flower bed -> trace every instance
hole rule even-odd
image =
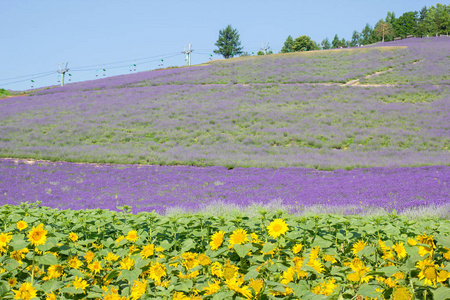
[[[0,235],[0,297],[29,300],[35,297],[43,299],[142,299],[149,297],[156,299],[328,299],[353,299],[357,296],[369,299],[445,299],[449,295],[450,221],[410,220],[394,214],[382,217],[363,218],[356,216],[321,215],[310,217],[297,217],[276,212],[261,211],[258,217],[250,218],[240,214],[217,217],[199,214],[164,217],[153,213],[127,214],[127,208],[121,213],[100,210],[82,211],[62,211],[23,204],[19,207],[1,206],[1,214],[8,217],[2,220]]]

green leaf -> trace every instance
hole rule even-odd
[[[103,296],[103,294],[101,293],[88,293],[87,298],[94,298],[101,299]]]
[[[438,244],[442,245],[442,247],[450,248],[450,237],[448,236],[438,236],[437,235],[436,240],[438,243]]]
[[[81,271],[74,269],[72,269],[68,271],[68,273],[74,276],[76,276],[80,278],[84,278],[85,274],[81,273]]]
[[[211,299],[215,300],[230,299],[233,297],[234,293],[233,291],[229,291],[225,292],[221,292],[214,294],[213,298]]]
[[[244,278],[244,280],[248,281],[248,280],[252,279],[256,279],[258,277],[259,273],[257,270],[259,266],[251,266]]]
[[[309,292],[309,290],[308,285],[303,281],[301,281],[297,284],[293,283],[289,283],[287,286],[292,289],[297,297],[303,297],[304,295],[305,294]]]
[[[450,288],[446,287],[440,287],[438,288],[432,292],[433,294],[433,299],[436,300],[443,300],[450,299]]]
[[[389,277],[398,272],[399,271],[397,267],[395,266],[388,266],[376,270],[376,272],[380,272],[386,276]]]
[[[35,257],[35,261],[39,264],[44,265],[56,265],[58,262],[56,257],[52,254],[49,253],[42,256],[39,256]]]
[[[125,279],[131,284],[138,278],[141,273],[141,271],[140,269],[136,269],[131,271],[129,270],[123,270],[118,278],[119,279],[123,278]]]
[[[0,296],[2,296],[8,293],[10,289],[8,282],[1,280],[0,283]]]
[[[4,268],[8,271],[12,271],[17,269],[20,265],[17,261],[13,259],[8,257],[3,263],[4,264]]]
[[[183,244],[182,249],[181,247],[181,252],[186,252],[196,247],[196,244],[194,240],[190,239],[186,240]]]
[[[62,293],[77,294],[81,294],[85,292],[81,289],[79,289],[72,287],[64,287],[66,288],[62,288],[61,291]]]
[[[136,260],[135,265],[134,264],[135,269],[141,269],[149,264],[152,261],[149,259],[144,259],[140,257],[139,256]]]
[[[114,271],[110,272],[106,278],[106,281],[110,280],[118,276],[120,276],[118,275],[122,272],[119,270],[112,270]]]
[[[317,236],[314,241],[311,245],[311,247],[314,247],[319,246],[321,248],[326,248],[330,247],[333,243],[332,242],[322,238],[323,237]]]
[[[368,256],[374,253],[376,249],[372,246],[367,246],[356,254],[358,254],[358,256]]]
[[[248,243],[247,244],[241,245],[235,244],[233,247],[236,252],[239,256],[239,257],[244,258],[252,247],[252,245]]]
[[[170,243],[166,240],[164,240],[159,246],[165,250],[169,250],[174,244],[174,242]]]
[[[187,280],[185,281],[179,282],[176,287],[176,289],[182,291],[186,292],[190,292],[192,289],[193,285],[193,281],[191,280]]]
[[[50,293],[63,287],[64,287],[64,282],[57,280],[53,280],[45,282],[41,286],[41,290],[45,292],[46,293]]]
[[[377,286],[365,284],[362,284],[358,290],[358,294],[364,297],[381,298],[381,293],[376,291],[377,287]]]
[[[270,242],[266,243],[265,243],[261,251],[265,254],[270,252],[271,251],[276,248],[276,244],[272,243],[268,243]]]

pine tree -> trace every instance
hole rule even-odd
[[[293,48],[294,42],[293,38],[289,35],[286,40],[283,47],[282,46],[281,53],[286,53],[293,52]]]
[[[214,50],[214,53],[222,55],[226,59],[231,58],[235,56],[243,53],[243,47],[241,47],[240,36],[237,30],[232,28],[230,24],[224,29],[219,31],[219,37],[215,45],[219,48],[216,50]]]

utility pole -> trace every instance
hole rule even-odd
[[[66,61],[65,66],[63,70],[62,65],[64,65],[64,63],[62,63],[58,64],[59,68],[58,73],[61,74],[61,86],[64,86],[64,77],[65,73],[69,71],[68,67],[67,69],[68,61],[67,63]]]
[[[264,55],[267,55],[267,51],[270,49],[269,42],[265,42],[267,43],[263,44],[261,49],[264,53]]]
[[[191,53],[195,50],[191,49],[191,45],[189,42],[188,46],[188,49],[187,52],[185,47],[185,51],[181,52],[187,55],[186,56],[186,61],[188,66],[192,65],[191,64]]]

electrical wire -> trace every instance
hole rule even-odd
[[[31,77],[40,75],[45,74],[51,74],[56,72],[54,70],[52,71],[43,72],[34,74],[20,76],[16,77],[6,78],[0,79],[0,81],[4,81],[17,79],[27,77]]]
[[[52,75],[54,75],[54,71],[50,74],[43,75],[39,76],[36,76],[30,77],[26,79],[13,82],[9,82],[9,83],[2,84],[2,86],[7,85],[23,82],[32,80],[45,77]]]
[[[70,68],[71,72],[80,72],[97,71],[101,69],[117,69],[131,66],[127,65],[111,66],[111,65],[119,64],[124,63],[129,63],[142,65],[162,60],[171,58],[182,54],[182,52],[174,52],[161,55],[156,55],[142,58],[112,62],[100,64],[92,65]],[[54,75],[56,71],[48,71],[39,73],[7,78],[0,79],[0,82],[5,81],[23,78],[27,78],[26,79],[4,83],[0,84],[3,86],[18,83]],[[213,52],[208,53],[204,52],[195,52],[196,54],[205,55],[211,55]],[[150,59],[156,57],[159,59]],[[112,67],[105,68],[106,66],[110,66]],[[200,49],[203,50],[209,50],[205,49]]]
[[[153,56],[142,58],[135,59],[129,60],[120,61],[108,63],[100,64],[85,66],[73,68],[71,68],[71,70],[76,71],[86,71],[82,69],[84,69],[93,67],[97,67],[97,69],[101,66],[105,66],[123,63],[127,62],[131,63],[136,62],[141,60],[145,60],[151,58],[159,57],[163,57],[163,55],[156,55],[154,56]],[[165,55],[179,54],[179,52],[175,52],[166,54]],[[110,67],[109,67],[110,69],[112,68]],[[91,70],[93,69],[88,69]]]

